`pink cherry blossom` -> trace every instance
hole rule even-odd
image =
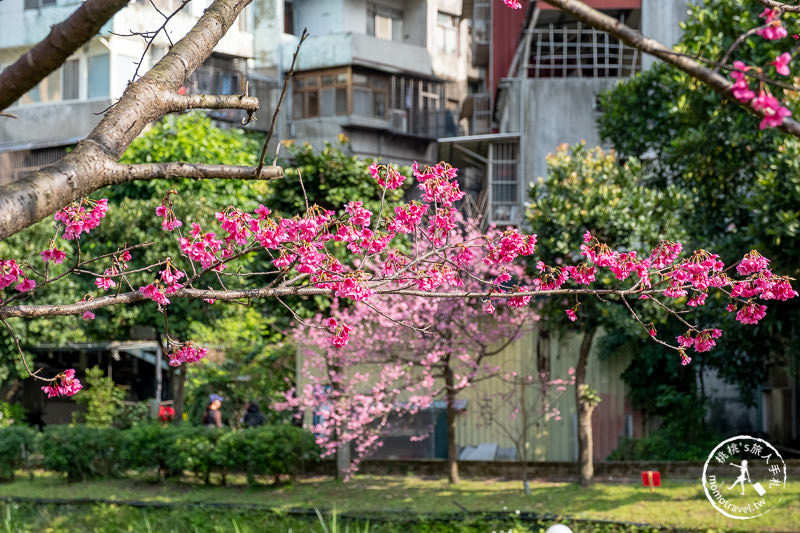
[[[42,391],[50,398],[64,396],[72,396],[82,389],[82,385],[79,380],[75,378],[75,369],[69,369],[55,377],[51,385],[41,387]]]
[[[778,73],[784,76],[790,75],[790,70],[788,65],[792,58],[791,54],[787,52],[784,52],[774,60],[771,64],[775,66]]]

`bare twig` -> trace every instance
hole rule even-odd
[[[293,75],[297,58],[302,44],[309,35],[306,28],[304,28],[294,53],[290,69],[285,75],[283,85],[279,99],[273,113],[270,127],[266,135],[263,147],[259,158],[259,162],[256,173],[257,176],[262,169],[268,145],[274,132],[276,121],[290,81]]]

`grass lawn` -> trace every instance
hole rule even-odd
[[[633,522],[680,528],[759,531],[800,531],[800,481],[788,482],[782,502],[763,516],[750,520],[732,520],[718,513],[707,500],[699,482],[667,481],[653,494],[638,484],[598,483],[588,488],[581,488],[573,483],[537,481],[532,483],[530,496],[523,495],[521,483],[489,479],[464,481],[452,488],[444,480],[396,476],[358,476],[348,483],[339,483],[326,478],[305,478],[280,487],[262,486],[247,488],[242,477],[229,477],[230,487],[208,486],[189,480],[154,483],[145,479],[109,480],[74,483],[43,473],[30,478],[25,474],[13,483],[0,484],[0,497],[47,498],[88,498],[187,503],[208,502],[257,504],[271,509],[313,508],[360,514],[371,514],[392,511],[408,516],[468,511],[549,513],[571,517]],[[307,528],[277,523],[263,530],[278,531],[322,531],[318,521],[305,521]],[[242,531],[250,528],[231,523],[219,531]],[[58,510],[51,505],[47,512],[57,518]],[[148,525],[143,530],[169,530]],[[21,514],[38,514],[21,507]],[[242,515],[242,525],[250,520]],[[63,529],[50,523],[54,531]],[[144,511],[136,508],[137,517]],[[205,515],[195,508],[194,514]],[[370,532],[384,529],[372,527]]]

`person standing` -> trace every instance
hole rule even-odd
[[[242,419],[242,425],[247,428],[259,426],[264,424],[265,420],[263,414],[260,410],[258,404],[255,402],[250,402],[244,415]]]
[[[209,403],[204,413],[202,421],[203,425],[210,427],[222,427],[222,418],[220,409],[223,399],[222,397],[216,394],[211,394],[209,397]]]

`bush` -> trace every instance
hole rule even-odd
[[[44,468],[66,474],[69,480],[85,480],[93,478],[115,476],[122,472],[122,450],[123,436],[121,431],[113,428],[98,428],[79,425],[69,426],[47,426],[40,444]]]
[[[176,443],[180,435],[194,428],[184,428],[172,426],[164,426],[154,423],[138,425],[122,432],[123,438],[122,458],[126,468],[143,471],[152,470],[160,477],[179,476],[185,468],[185,459],[179,452]]]
[[[23,422],[25,417],[25,410],[20,404],[13,404],[6,402],[0,402],[0,427],[4,427]]]
[[[85,379],[86,389],[79,395],[75,396],[76,403],[86,406],[86,412],[77,411],[73,412],[73,422],[82,422],[89,426],[100,427],[111,427],[123,403],[126,393],[124,388],[115,384],[111,378],[105,376],[103,370],[96,366],[85,370]]]
[[[245,470],[249,484],[255,484],[255,476],[262,475],[273,477],[276,482],[283,476],[293,476],[302,471],[304,463],[318,459],[319,452],[312,434],[299,428],[289,425],[276,425],[251,428],[225,434],[219,440],[213,453],[215,463],[224,470]]]
[[[33,429],[20,425],[0,427],[0,480],[13,480],[15,470],[26,466],[30,456],[33,452],[35,448],[36,438],[36,433]]]
[[[646,437],[638,439],[627,438],[608,456],[607,461],[703,461],[707,458],[709,453],[721,440],[718,436],[710,435],[688,439],[679,435],[667,428],[657,430]]]

